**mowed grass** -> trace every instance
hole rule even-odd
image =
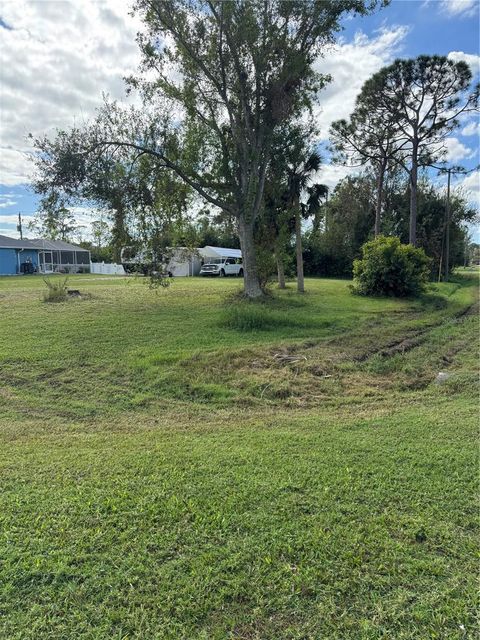
[[[475,579],[478,573],[477,372],[478,319],[472,310],[477,282],[467,277],[432,288],[420,302],[352,297],[346,281],[309,280],[307,295],[298,298],[293,288],[260,305],[233,300],[238,280],[176,280],[168,291],[153,292],[140,280],[83,276],[69,281],[88,296],[56,305],[41,302],[43,283],[37,278],[0,278],[0,637],[15,639],[290,639],[477,638]],[[443,384],[434,383],[439,370],[450,374]]]
[[[176,280],[170,290],[151,291],[142,280],[97,277],[70,278],[69,287],[83,289],[91,298],[49,305],[42,301],[43,282],[38,278],[0,279],[2,330],[0,341],[0,358],[3,363],[0,379],[6,395],[5,402],[11,410],[56,414],[72,417],[92,416],[107,412],[122,411],[148,399],[151,385],[153,397],[166,396],[210,401],[216,393],[216,386],[205,384],[202,370],[191,384],[187,384],[183,374],[178,378],[171,369],[176,363],[200,355],[230,354],[233,350],[250,346],[274,344],[311,337],[329,337],[386,310],[399,308],[398,303],[356,298],[347,294],[347,283],[339,281],[312,282],[312,293],[300,300],[292,291],[266,305],[236,304],[225,298],[239,289],[239,280]]]

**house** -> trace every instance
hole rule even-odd
[[[44,239],[20,240],[0,235],[0,275],[13,275],[25,273],[52,273],[56,272],[71,273],[88,272],[90,268],[90,252],[78,246],[62,241],[56,241]]]
[[[90,271],[90,251],[78,246],[59,240],[36,239],[28,241],[38,248],[38,255],[39,271],[42,273],[52,273],[56,272],[73,273],[84,273]]]
[[[30,240],[19,240],[0,235],[0,275],[13,275],[28,272],[33,272],[38,270],[39,261],[38,260],[38,249]]]

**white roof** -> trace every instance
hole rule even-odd
[[[218,247],[207,246],[199,249],[199,253],[204,257],[218,258],[221,257],[230,257],[239,258],[243,256],[241,250],[237,249]]]

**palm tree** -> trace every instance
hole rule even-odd
[[[304,162],[299,165],[288,170],[288,190],[290,207],[295,218],[296,253],[297,275],[297,288],[298,292],[304,292],[304,280],[303,257],[301,230],[301,225],[302,217],[306,218],[317,213],[321,205],[321,200],[328,192],[328,188],[324,185],[317,184],[309,185],[313,176],[319,169],[321,165],[321,157],[316,151],[312,151]],[[307,193],[307,199],[305,203],[301,203],[301,197],[303,193]]]
[[[327,186],[323,184],[316,183],[307,188],[308,199],[306,205],[302,205],[303,210],[301,215],[306,219],[313,216],[313,231],[318,230],[320,226],[321,218],[320,212],[322,211],[322,204],[327,202],[328,198],[329,190]]]

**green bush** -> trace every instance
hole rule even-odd
[[[67,286],[68,278],[63,278],[56,280],[51,280],[43,279],[47,287],[47,291],[44,292],[43,298],[44,302],[62,302],[66,300],[68,296],[67,290]]]
[[[256,253],[257,273],[262,289],[267,290],[269,286],[275,278],[274,277],[276,273],[276,264],[274,255],[271,249],[267,249],[261,246],[256,246]]]
[[[418,295],[425,289],[430,271],[431,259],[427,257],[424,251],[411,245],[402,245],[398,237],[379,237],[362,245],[362,259],[355,260],[353,266],[354,284],[352,288],[354,292],[363,295],[372,295],[406,297]]]

